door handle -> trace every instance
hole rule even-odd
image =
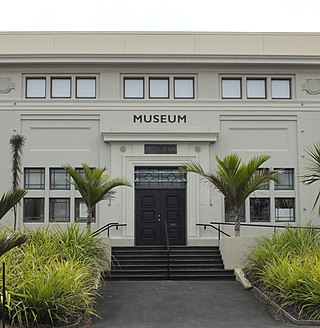
[[[160,214],[156,215],[158,216],[158,222],[162,221],[161,220],[161,215]]]

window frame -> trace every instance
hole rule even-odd
[[[280,183],[280,184],[276,182],[274,184],[274,190],[277,191],[281,190],[286,191],[290,191],[294,190],[295,184],[295,172],[294,168],[284,168],[280,169],[275,169],[280,171],[278,175],[279,175],[279,179],[281,176],[281,171],[286,172],[292,172],[292,174],[291,175],[287,174],[289,176],[288,181],[289,179],[289,184],[287,184],[285,185]],[[288,186],[288,188],[282,187],[280,186]],[[291,182],[293,183],[290,184],[290,182]],[[293,181],[290,181],[291,180]]]
[[[66,197],[50,197],[49,200],[49,221],[50,223],[54,222],[65,223],[69,223],[70,221],[70,207],[71,209],[70,202],[70,198]],[[63,203],[62,201],[65,201],[64,204],[67,204],[67,209],[66,207],[65,212],[68,215],[65,217],[63,217],[67,220],[63,220],[58,218],[58,221],[55,216],[54,218],[52,215],[53,213],[52,205],[54,201],[57,201],[57,200],[61,201],[61,204]],[[56,202],[58,203],[60,202]]]
[[[174,76],[173,79],[173,99],[195,99],[195,78],[193,77]],[[188,80],[192,81],[192,96],[190,97],[180,97],[182,96],[177,97],[176,94],[176,81],[178,81],[179,80]]]
[[[45,219],[45,198],[43,197],[27,197],[23,198],[23,222],[26,223],[44,223]],[[40,215],[40,220],[38,220],[26,219],[26,208],[27,210],[26,202],[29,200],[37,200],[41,201],[41,208],[40,213],[42,210],[42,215]]]
[[[227,215],[227,210],[228,210],[232,211],[231,207],[228,202],[226,198],[224,198],[224,216],[225,222],[229,222],[233,223],[235,222],[235,218],[234,216],[230,214]],[[240,222],[246,222],[246,207],[244,202],[240,210]],[[231,218],[232,216],[234,217],[232,218]]]
[[[45,188],[45,168],[40,168],[42,167],[37,168],[25,167],[24,170],[24,188],[30,190],[44,190]],[[30,174],[32,170],[36,171],[37,170],[39,171],[40,177],[40,183],[37,185],[35,185],[40,187],[31,187],[31,185],[29,182],[27,185],[28,176],[30,180]]]
[[[148,79],[148,91],[149,99],[170,99],[170,84],[169,77],[162,77],[150,76]],[[162,81],[167,81],[167,96],[162,96],[158,97],[154,96],[151,96],[151,81],[157,81],[155,80]]]
[[[53,179],[53,176],[54,172],[59,171],[62,173],[63,172],[65,172],[66,178],[67,179],[71,178],[70,177],[68,173],[62,168],[57,168],[51,167],[49,171],[49,189],[52,190],[70,190],[70,183],[66,181],[66,182],[64,186],[66,188],[60,187],[64,185],[60,184],[56,184],[55,182],[52,182],[56,180],[57,179]]]
[[[236,78],[228,77],[222,77],[221,80],[221,98],[224,99],[231,99],[229,100],[236,99],[243,99],[243,93],[242,78],[240,77],[234,77]],[[224,94],[224,81],[238,81],[239,83],[239,97],[225,97]]]
[[[94,76],[75,76],[75,99],[96,99],[97,97],[97,78]],[[89,96],[81,97],[83,96],[78,96],[78,81],[80,80],[94,80],[94,96]]]
[[[271,81],[270,85],[271,89],[271,99],[274,100],[292,100],[292,78],[278,77],[280,78],[275,77],[271,77]],[[273,86],[272,88],[273,81],[288,81],[289,85],[289,97],[274,97],[273,94]]]
[[[126,77],[126,75],[123,79],[123,98],[126,99],[145,99],[145,77]],[[127,97],[126,94],[126,81],[130,81],[129,80],[133,81],[134,80],[138,81],[142,81],[142,96],[134,97]]]
[[[72,81],[71,77],[50,76],[50,98],[53,99],[71,99],[72,95]],[[68,88],[69,86],[69,95],[67,96],[54,96],[53,93],[53,85],[55,84],[52,82],[56,80],[57,82],[58,80],[63,81],[69,81]]]
[[[267,99],[267,79],[262,77],[247,77],[245,81],[246,81],[246,99],[253,100],[257,100],[261,99],[263,100]],[[264,83],[264,95],[263,97],[259,97],[249,96],[248,91],[249,90],[248,85],[248,81],[263,81]]]
[[[250,222],[271,222],[271,201],[270,197],[250,197],[249,201],[250,211]],[[255,219],[252,212],[253,212],[252,206],[256,205],[251,203],[254,201],[254,202],[261,201],[259,200],[267,201],[268,205],[268,219],[263,219],[265,218],[259,219]],[[261,210],[260,211],[261,213]]]
[[[296,201],[295,197],[275,197],[275,222],[295,222],[296,218]],[[290,215],[289,219],[283,220],[285,219],[279,219],[278,215],[277,217],[278,211],[276,210],[280,208],[277,207],[277,201],[281,201],[282,200],[290,200],[293,202],[293,206],[292,208],[293,213],[292,220]],[[288,207],[284,209],[292,209],[290,208]]]
[[[78,214],[80,213],[80,204],[82,203],[87,207],[82,197],[75,197],[74,200],[74,221],[77,222],[82,223],[86,223],[87,221],[87,214],[85,217],[81,216],[81,218]],[[95,223],[96,221],[96,206],[94,206],[93,211],[92,223]]]
[[[27,76],[25,79],[25,98],[28,99],[46,99],[47,95],[47,80],[46,76]],[[30,80],[43,80],[44,82],[44,96],[28,96],[28,81],[32,81]]]

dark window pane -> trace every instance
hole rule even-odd
[[[70,199],[68,198],[50,198],[49,201],[49,221],[52,222],[69,222],[70,220]]]
[[[70,183],[67,181],[69,177],[68,173],[62,168],[51,168],[50,171],[50,189],[70,189]]]
[[[45,169],[43,168],[25,168],[24,171],[24,185],[25,189],[44,189],[45,187]]]
[[[24,198],[23,203],[23,218],[24,222],[44,222],[44,199],[42,198]]]
[[[250,221],[253,222],[270,222],[270,199],[268,198],[250,198]]]
[[[295,199],[293,198],[276,198],[275,201],[275,210],[276,221],[295,221]]]
[[[225,221],[228,222],[234,222],[235,218],[234,213],[231,206],[230,205],[225,198]],[[245,222],[245,206],[243,205],[240,210],[240,220],[241,222]]]

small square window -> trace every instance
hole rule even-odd
[[[78,222],[87,222],[87,207],[85,203],[82,198],[76,198],[75,201],[75,221]],[[93,214],[93,221],[91,222],[95,222],[95,217],[96,217],[95,213],[95,209],[94,207]]]
[[[70,199],[68,198],[50,198],[49,201],[49,221],[52,222],[69,222],[70,220]]]
[[[277,177],[279,181],[279,183],[275,182],[275,190],[293,190],[294,188],[294,169],[281,169]]]
[[[150,78],[149,81],[149,98],[158,99],[165,98],[165,99],[169,98],[169,79],[167,78]]]
[[[266,97],[266,80],[264,79],[247,79],[247,98],[250,99],[265,99]]]
[[[275,218],[277,222],[278,222],[291,221],[289,222],[295,221],[295,199],[293,198],[275,198]]]
[[[144,97],[144,78],[125,78],[124,81],[124,98],[129,99],[143,99]]]
[[[71,79],[69,78],[51,78],[51,97],[54,98],[70,98],[71,96]]]
[[[88,78],[83,77],[79,78],[76,78],[76,98],[96,98],[96,78]]]
[[[272,79],[271,83],[272,95],[272,99],[291,99],[291,79]]]
[[[25,168],[24,171],[24,185],[25,189],[44,189],[45,187],[45,169],[43,168]]]
[[[62,168],[51,168],[50,171],[50,189],[57,190],[65,190],[70,189],[70,183],[68,182],[69,176],[67,172]]]
[[[270,199],[268,198],[250,198],[250,221],[253,222],[270,222]]]
[[[46,98],[46,78],[42,78],[38,77],[40,78],[27,78],[26,81],[26,98]]]
[[[23,218],[24,222],[44,222],[44,198],[24,198],[23,201]]]
[[[225,198],[225,222],[234,222],[235,218],[234,213],[231,206],[230,206],[228,201]],[[240,210],[240,220],[241,222],[245,222],[245,206],[243,205]]]
[[[241,83],[241,79],[235,79],[223,78],[221,82],[222,84],[221,83],[222,98],[225,99],[241,99],[242,97]]]
[[[174,98],[177,99],[187,99],[194,98],[194,79],[192,78],[175,78],[174,81]]]

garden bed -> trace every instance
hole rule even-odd
[[[8,314],[8,323],[14,326],[39,327],[49,327],[70,326],[74,327],[86,324],[90,321],[90,315],[97,315],[94,308],[97,295],[97,282],[108,260],[105,244],[98,237],[92,237],[91,233],[80,229],[79,225],[71,225],[65,231],[58,227],[52,230],[41,228],[34,231],[25,231],[27,242],[22,245],[11,250],[1,258],[6,264],[6,294]],[[9,231],[5,229],[1,229],[0,233],[5,235]]]
[[[269,305],[277,309],[276,314],[276,318],[280,313],[287,319],[296,324],[309,325],[320,325],[320,237],[319,230],[311,227],[295,229],[288,226],[283,233],[278,232],[270,237],[263,237],[252,247],[252,251],[249,255],[244,270],[247,276],[255,288],[256,293]]]

